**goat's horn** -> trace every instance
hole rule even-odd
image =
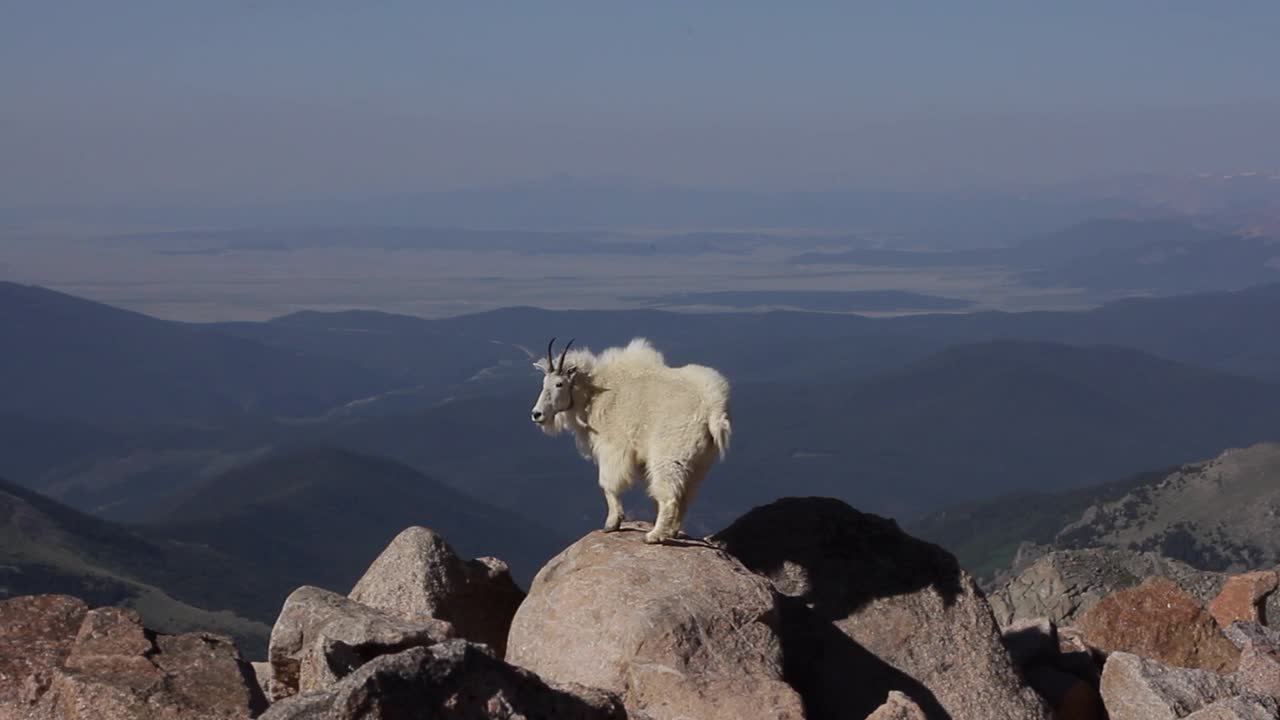
[[[572,338],[566,345],[563,350],[561,354],[559,363],[558,372],[564,372],[564,364],[567,353],[574,341]]]
[[[548,372],[555,372],[555,365],[553,351],[553,347],[556,339],[554,336],[549,342],[547,350],[548,368]]]

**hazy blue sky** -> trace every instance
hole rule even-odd
[[[274,202],[303,197],[364,195],[499,183],[565,173],[706,186],[784,188],[844,186],[942,187],[1040,181],[1140,170],[1180,172],[1280,167],[1280,3],[1275,0],[1003,0],[769,3],[747,2],[233,2],[9,0],[0,11],[0,205],[61,203]]]

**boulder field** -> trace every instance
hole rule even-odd
[[[975,720],[1280,719],[1280,634],[1265,625],[1264,602],[1277,585],[1274,572],[1227,579],[1214,597],[1199,597],[1166,578],[1155,578],[1076,603],[1056,575],[1039,590],[1024,578],[1017,590],[1020,606],[1053,609],[1052,617],[1015,617],[1007,602],[997,615],[976,583],[945,550],[905,534],[894,522],[825,498],[787,498],[753,510],[710,538],[681,538],[656,546],[642,542],[648,525],[628,523],[615,533],[591,532],[544,565],[525,594],[498,558],[463,559],[438,533],[417,526],[401,531],[348,593],[304,585],[286,598],[271,635],[267,659],[250,663],[228,638],[206,633],[163,635],[145,628],[130,609],[89,607],[75,598],[55,595],[19,597],[0,602],[0,720],[409,720],[414,718],[592,720]]]

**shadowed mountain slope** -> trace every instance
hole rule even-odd
[[[7,350],[0,354],[0,412],[41,417],[58,417],[98,421],[195,419],[256,413],[289,415],[318,413],[336,404],[386,389],[388,382],[369,372],[327,359],[309,357],[213,332],[196,325],[165,321],[37,287],[0,282],[0,345]]]
[[[281,594],[300,584],[313,584],[346,592],[371,561],[402,528],[421,524],[444,534],[466,556],[496,555],[509,563],[517,577],[527,581],[562,545],[562,538],[512,512],[497,509],[442,484],[405,465],[380,458],[335,449],[312,449],[286,453],[238,467],[193,488],[175,501],[157,528],[167,535],[208,546],[228,556],[258,565],[271,574],[266,583]]]

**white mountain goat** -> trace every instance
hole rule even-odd
[[[662,355],[645,340],[638,337],[622,348],[609,348],[597,356],[584,348],[570,352],[571,339],[555,363],[551,338],[547,356],[534,364],[544,372],[543,387],[530,416],[548,435],[571,430],[582,455],[597,464],[608,509],[604,532],[617,531],[623,519],[620,495],[641,476],[646,480],[648,493],[658,503],[657,519],[644,541],[655,544],[677,536],[692,499],[716,458],[724,458],[731,434],[728,381],[716,370],[701,365],[667,366]]]

